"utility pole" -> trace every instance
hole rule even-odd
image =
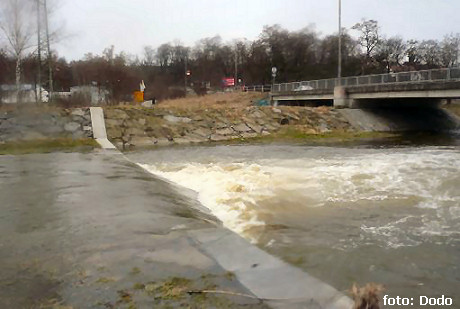
[[[41,22],[40,13],[40,0],[37,0],[37,37],[38,51],[37,49],[38,57],[38,78],[37,76],[38,84],[38,94],[37,103],[41,103],[42,101],[42,97],[41,76],[41,29],[40,20]],[[37,89],[35,89],[35,93],[37,93]]]
[[[234,85],[235,89],[236,89],[238,81],[238,64],[237,61],[238,61],[237,46],[239,45],[235,44],[235,68]]]
[[[341,17],[341,0],[338,0],[338,25],[339,29],[338,46],[338,76],[337,74],[339,85],[341,85],[342,69],[342,36]]]
[[[185,59],[184,76],[184,95],[186,98],[187,94],[187,83],[188,69],[187,65],[188,65],[187,55],[185,55]]]
[[[49,28],[48,23],[48,21],[47,0],[44,0],[45,23],[45,27],[47,43],[48,57],[48,61],[49,81],[49,102],[53,101],[52,100],[52,95],[54,91],[53,86],[52,62],[52,56],[50,46]]]

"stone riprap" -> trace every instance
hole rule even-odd
[[[268,107],[250,107],[235,109],[176,110],[157,107],[153,109],[142,108],[108,107],[104,110],[108,138],[119,148],[132,147],[143,147],[153,145],[159,145],[182,144],[221,141],[244,138],[250,138],[268,135],[275,133],[282,127],[288,125],[301,126],[303,132],[313,134],[327,133],[338,130],[343,131],[354,130],[348,122],[340,113],[327,107],[313,108],[280,107],[276,108]]]
[[[40,109],[20,109],[0,111],[0,142],[21,141],[42,139],[55,138],[71,138],[75,139],[88,138],[92,138],[92,129],[90,112],[88,108],[62,109]]]

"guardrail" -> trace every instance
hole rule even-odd
[[[450,68],[427,70],[393,73],[347,77],[340,78],[340,84],[338,78],[296,82],[277,84],[273,85],[272,92],[304,91],[307,90],[333,90],[336,85],[347,86],[375,85],[382,84],[421,82],[460,80],[460,67]]]
[[[271,85],[253,85],[251,86],[244,86],[243,89],[244,92],[270,92],[271,90]]]

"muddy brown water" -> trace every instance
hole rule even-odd
[[[151,175],[122,158],[93,153],[89,154],[65,153],[0,157],[0,308],[37,308],[44,304],[56,303],[69,304],[77,308],[104,308],[118,301],[119,291],[128,289],[137,283],[162,280],[174,276],[197,278],[210,273],[225,274],[224,270],[207,259],[200,258],[184,232],[190,229],[208,228],[222,224],[265,250],[306,271],[340,290],[348,290],[353,283],[377,282],[386,285],[386,294],[396,297],[447,296],[454,299],[453,308],[459,308],[460,270],[460,145],[457,135],[415,135],[393,139],[322,146],[284,144],[176,147],[129,153],[128,158],[149,171]],[[151,307],[152,299],[135,293],[138,308]],[[248,292],[237,283],[221,280],[219,287]],[[192,252],[198,258],[192,263],[188,257]]]
[[[206,147],[181,147],[128,154],[130,158],[155,175],[191,190],[200,202],[205,206],[228,227],[267,251],[302,269],[345,292],[355,283],[362,284],[373,282],[385,285],[387,295],[413,298],[416,308],[420,296],[453,298],[453,307],[460,309],[460,142],[457,134],[424,134],[416,133],[390,139],[323,146],[274,144],[270,145],[241,145]]]

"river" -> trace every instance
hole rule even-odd
[[[385,294],[416,299],[420,296],[437,297],[443,295],[454,298],[454,307],[460,308],[460,198],[460,145],[458,136],[418,135],[419,136],[381,142],[328,146],[271,144],[267,145],[227,145],[165,148],[128,154],[129,158],[152,173],[172,183],[179,193],[194,196],[230,229],[240,234],[258,246],[343,291],[349,290],[353,283],[362,284],[376,282],[385,286]]]

